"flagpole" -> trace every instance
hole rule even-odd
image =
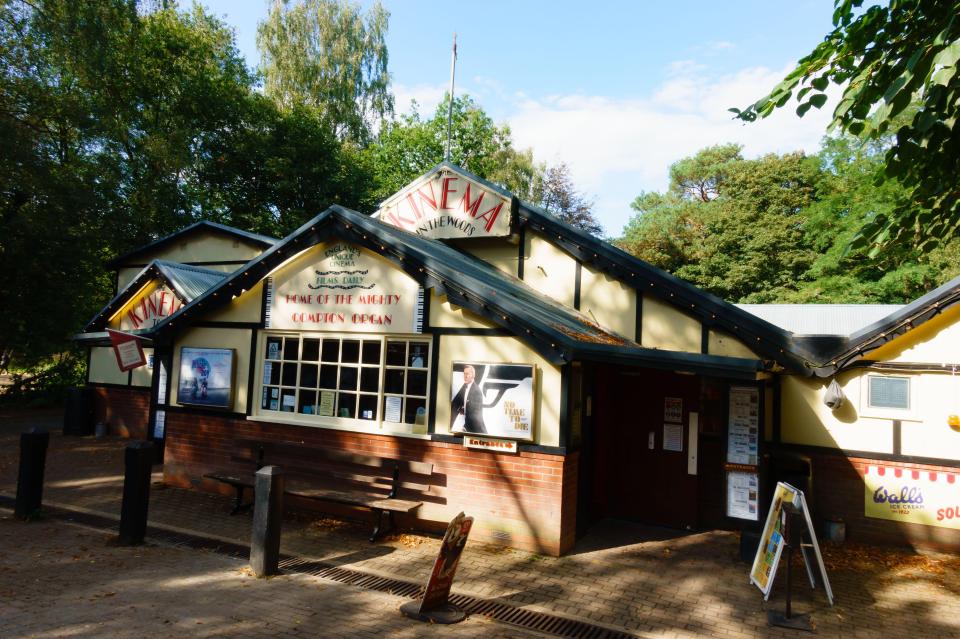
[[[445,160],[449,162],[451,158],[452,119],[453,111],[453,103],[455,76],[455,69],[457,57],[457,52],[456,33],[453,34],[453,42],[451,63],[450,84],[448,110],[448,123],[445,156]]]

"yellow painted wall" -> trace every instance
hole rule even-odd
[[[431,298],[429,312],[429,325],[433,327],[456,328],[497,328],[494,324],[483,318],[448,302],[446,296],[440,296],[431,290]]]
[[[229,304],[215,309],[204,315],[203,320],[208,321],[245,322],[259,322],[261,318],[262,305],[263,283],[261,282],[236,298],[231,300]]]
[[[729,334],[719,330],[709,329],[708,353],[712,355],[759,359],[758,355],[740,341]]]
[[[837,377],[847,401],[836,411],[832,411],[822,402],[830,380],[804,378],[788,375],[782,376],[781,436],[784,442],[870,452],[892,453],[892,421],[888,419],[868,418],[860,415],[860,396],[862,371],[848,371]]]
[[[911,384],[917,384],[917,408],[916,415],[920,421],[901,421],[901,453],[907,455],[960,460],[960,432],[953,431],[947,424],[948,416],[952,414],[960,415],[960,375],[956,376],[949,374],[920,374],[911,376]]]
[[[143,387],[151,387],[153,371],[154,370],[145,365],[132,370],[131,383],[132,386]],[[153,349],[149,348],[143,348],[148,364],[153,353]],[[157,361],[155,365],[160,365]]]
[[[141,266],[125,267],[118,269],[118,290],[122,290],[143,268],[146,264],[156,258],[181,263],[192,262],[247,261],[264,252],[260,247],[248,242],[211,232],[199,232],[186,237],[180,242],[174,242],[159,249],[136,257],[133,262]],[[203,264],[204,268],[226,272],[232,272],[238,268],[238,264]]]
[[[457,361],[466,361],[534,364],[537,368],[536,396],[540,402],[535,406],[534,429],[535,443],[550,446],[559,446],[559,422],[561,393],[560,370],[542,358],[520,341],[512,337],[470,336],[446,336],[439,336],[439,354],[436,417],[436,432],[449,434],[452,362]]]
[[[504,238],[496,238],[492,239],[483,239],[469,240],[454,243],[457,249],[472,254],[503,272],[516,277],[518,272],[519,248],[518,243],[513,243]]]
[[[960,306],[954,306],[902,336],[865,355],[866,359],[891,362],[899,362],[960,363]]]
[[[95,383],[103,383],[128,385],[128,373],[120,370],[115,356],[111,347],[92,347],[88,375],[88,381]]]
[[[635,289],[624,285],[618,280],[611,278],[604,274],[593,270],[588,265],[583,265],[581,273],[581,284],[580,311],[592,319],[601,326],[633,341],[636,334],[636,314],[637,294]]]
[[[574,303],[576,262],[572,257],[542,237],[534,233],[527,233],[525,237],[524,266],[524,281],[538,291],[572,308]]]
[[[251,330],[246,329],[200,328],[190,328],[178,335],[175,342],[172,361],[171,380],[171,397],[173,405],[179,405],[179,380],[181,348],[185,346],[207,348],[232,348],[236,350],[234,378],[233,412],[245,412],[248,392],[247,386],[250,357]]]
[[[676,308],[672,305],[650,295],[643,295],[642,300],[642,346],[667,350],[699,353],[701,349],[701,325],[699,321]]]

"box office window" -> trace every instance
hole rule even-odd
[[[873,408],[903,410],[910,410],[910,378],[904,377],[869,375],[868,380],[868,407]]]
[[[359,335],[267,334],[263,342],[261,412],[294,413],[306,419],[311,417],[402,424],[426,424],[429,382],[430,340]]]

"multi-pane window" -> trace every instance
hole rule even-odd
[[[324,417],[415,424],[426,423],[430,341],[359,336],[302,334],[298,335],[267,335],[265,339],[261,399],[261,410],[294,413]]]

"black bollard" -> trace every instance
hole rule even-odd
[[[252,535],[251,539],[250,566],[256,577],[264,577],[279,573],[279,555],[283,509],[284,476],[281,469],[276,466],[267,466],[256,471]]]
[[[38,513],[41,507],[46,454],[49,442],[49,432],[35,427],[21,434],[20,443],[20,461],[15,506],[15,516],[20,519],[30,519]]]
[[[153,443],[149,441],[138,441],[127,445],[125,451],[125,471],[119,531],[119,542],[124,545],[137,545],[143,543],[146,531],[152,466],[154,458]]]

